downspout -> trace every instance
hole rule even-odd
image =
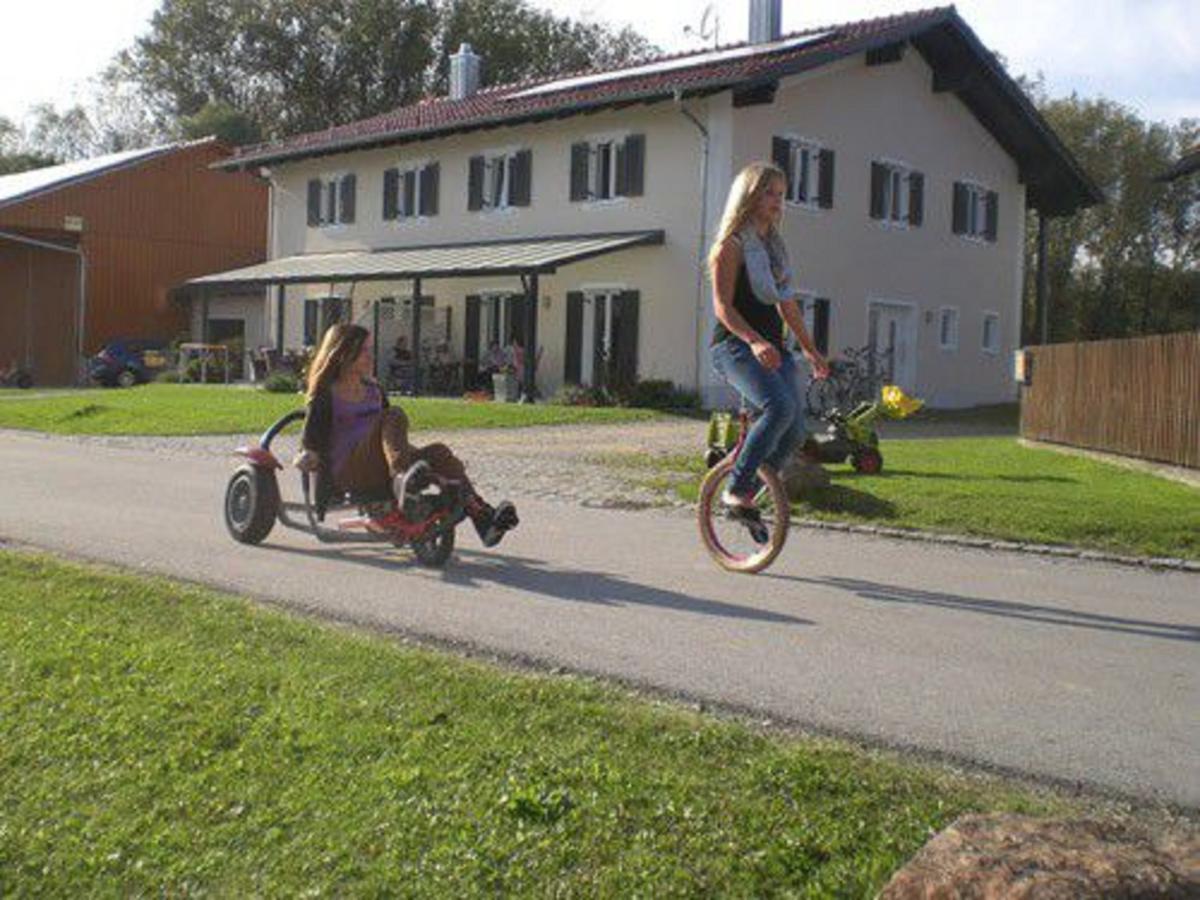
[[[677,110],[695,126],[700,133],[702,146],[701,186],[700,195],[701,199],[699,220],[696,274],[696,286],[693,341],[695,370],[695,388],[698,395],[702,395],[701,376],[703,365],[703,353],[701,347],[701,323],[704,317],[703,310],[707,212],[707,195],[710,149],[710,136],[707,129],[688,108],[683,105],[682,91],[677,88],[674,92],[674,102]]]
[[[5,231],[0,231],[0,237],[14,242],[49,250],[67,253],[77,257],[79,265],[79,289],[77,335],[77,366],[81,365],[84,358],[84,333],[86,306],[86,255],[81,247],[71,248]]]

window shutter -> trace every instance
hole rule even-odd
[[[485,165],[484,156],[472,156],[469,161],[468,196],[468,211],[477,211],[483,208],[483,185]]]
[[[319,321],[319,301],[311,299],[304,299],[304,321],[303,325],[304,341],[305,346],[315,346],[319,337],[318,331]],[[320,183],[317,181],[319,194]]]
[[[591,349],[593,357],[593,386],[598,387],[607,386],[607,364],[603,351],[603,338],[605,322],[605,304],[611,302],[611,298],[602,300],[598,297],[593,297],[593,345]]]
[[[823,209],[829,209],[833,207],[835,160],[835,155],[833,151],[828,149],[821,149],[819,155],[818,206]]]
[[[589,196],[588,183],[588,168],[590,148],[586,142],[572,144],[571,150],[570,173],[570,202],[577,202],[587,200]]]
[[[969,195],[966,186],[960,182],[955,182],[953,188],[952,230],[954,234],[965,234],[967,224]]]
[[[410,169],[404,172],[403,177],[403,201],[401,205],[401,215],[408,217],[415,215],[417,211],[415,208],[416,192],[416,172]]]
[[[921,226],[923,222],[923,187],[924,183],[923,174],[918,172],[910,172],[909,177],[909,224],[915,226]]]
[[[814,300],[813,313],[813,340],[816,347],[821,354],[827,354],[829,345],[830,305],[829,298],[818,298]]]
[[[616,387],[632,387],[637,382],[637,366],[639,302],[639,291],[626,291],[617,296],[613,319],[614,334],[611,339],[614,357],[611,384]]]
[[[320,179],[312,179],[308,181],[307,194],[307,223],[309,227],[321,225],[321,209],[322,185]]]
[[[624,157],[624,164],[618,172],[618,183],[624,174],[625,188],[623,192],[618,188],[618,193],[627,196],[642,196],[644,192],[645,142],[645,134],[629,135],[618,153]],[[619,153],[622,148],[623,154]]]
[[[383,177],[383,220],[390,220],[395,219],[397,215],[398,183],[398,170],[394,168],[384,170]]]
[[[567,307],[564,381],[569,384],[579,384],[581,379],[581,360],[583,325],[583,308],[584,298],[582,292],[568,292],[566,296]]]
[[[885,183],[888,176],[887,166],[872,161],[871,170],[870,217],[874,219],[883,219],[885,215],[884,205],[885,195]]]
[[[356,175],[352,173],[342,177],[339,195],[340,211],[339,221],[348,224],[355,222],[356,190]]]
[[[986,239],[991,242],[996,242],[998,234],[998,194],[994,191],[988,191],[986,197]]]
[[[463,361],[478,361],[480,354],[480,295],[466,295],[465,300],[464,340]]]
[[[508,344],[515,335],[523,340],[524,336],[523,302],[526,296],[519,294],[512,294],[504,297],[502,344]]]
[[[421,185],[420,196],[420,216],[434,216],[438,214],[438,198],[440,175],[440,163],[434,162],[424,167],[420,172]]]
[[[528,207],[531,201],[532,161],[532,150],[522,150],[517,152],[513,161],[511,176],[512,180],[509,198],[511,206]]]
[[[772,162],[787,175],[789,197],[793,194],[793,178],[790,141],[778,136],[772,138]]]

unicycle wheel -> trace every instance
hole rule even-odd
[[[790,520],[790,503],[786,489],[774,469],[764,466],[758,470],[759,489],[756,496],[756,517],[738,517],[727,511],[720,498],[730,480],[735,459],[728,457],[708,471],[701,484],[698,508],[698,521],[701,538],[706,549],[717,564],[726,570],[748,574],[762,571],[774,561],[785,543]]]

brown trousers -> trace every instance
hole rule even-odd
[[[389,407],[382,411],[371,430],[356,447],[334,475],[336,484],[343,489],[353,491],[373,491],[391,487],[393,477],[403,472],[417,460],[426,460],[437,475],[447,479],[463,481],[471,492],[464,465],[445,444],[437,443],[415,448],[408,440],[409,423],[406,415],[399,407]]]

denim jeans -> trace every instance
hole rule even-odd
[[[761,413],[750,429],[733,469],[730,488],[735,494],[745,495],[753,488],[756,470],[764,463],[777,470],[781,468],[795,446],[803,442],[805,435],[805,419],[796,379],[796,362],[791,352],[781,352],[781,366],[774,371],[767,370],[755,357],[749,345],[736,338],[727,338],[712,348],[712,361],[715,372],[740,394],[745,402]]]

